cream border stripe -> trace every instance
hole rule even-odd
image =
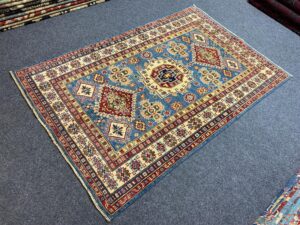
[[[72,164],[70,160],[65,153],[53,135],[50,130],[45,123],[44,123],[39,114],[36,110],[32,104],[32,103],[24,91],[22,87],[21,87],[17,77],[16,76],[13,71],[9,71],[10,74],[16,84],[22,95],[28,104],[35,116],[43,127],[44,127],[52,141],[57,147],[62,155],[69,165],[89,195],[90,198],[94,204],[97,209],[108,222],[112,221],[111,220],[106,214],[103,209],[101,209],[91,191],[87,186],[83,179]]]
[[[251,45],[249,43],[239,36],[235,34],[235,33],[228,29],[223,25],[219,22],[213,18],[200,8],[193,4],[192,7],[199,11],[201,13],[202,13],[214,22],[218,24],[220,27],[224,29],[238,39],[242,41],[255,52],[259,55],[263,57],[272,64],[276,66],[281,70],[288,74],[291,78],[292,77],[294,76],[288,72],[284,69],[275,63],[267,57],[258,51]]]

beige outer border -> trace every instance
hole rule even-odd
[[[15,72],[9,71],[10,74],[16,84],[22,95],[28,104],[35,116],[43,127],[44,127],[52,141],[57,147],[62,155],[69,165],[89,195],[90,198],[99,212],[100,212],[105,219],[106,221],[110,222],[111,220],[99,206],[97,201],[85,183],[83,179],[76,170],[74,166],[72,164],[70,160],[65,153],[53,135],[50,130],[43,121],[39,114],[32,104],[30,100],[19,83],[18,79],[14,73]]]

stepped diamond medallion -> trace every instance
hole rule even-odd
[[[192,46],[193,61],[198,64],[212,67],[221,68],[222,68],[222,58],[219,50],[213,47],[207,47],[194,44]]]
[[[136,98],[135,93],[129,90],[123,89],[116,87],[110,86],[106,85],[108,86],[103,86],[101,90],[100,91],[100,95],[98,104],[95,105],[98,109],[99,115],[106,117],[126,118],[130,120],[134,119],[135,111],[135,104]]]

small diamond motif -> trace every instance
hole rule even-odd
[[[230,59],[226,59],[225,61],[228,68],[232,70],[238,71],[240,68],[239,64],[235,61]]]
[[[89,84],[81,83],[79,87],[79,89],[78,89],[76,94],[80,96],[89,97],[91,98],[91,96],[92,98],[95,90],[95,87],[94,86]]]
[[[124,139],[125,138],[128,126],[127,124],[123,123],[111,122],[109,129],[109,134],[107,134],[111,137]]]

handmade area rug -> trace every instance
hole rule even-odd
[[[39,21],[45,19],[60,15],[76,10],[83,8],[103,2],[108,0],[0,0],[0,31],[5,31],[14,28]]]
[[[219,131],[272,90],[288,79],[288,74],[252,49],[243,41],[228,31],[196,7],[192,7],[114,37],[48,61],[18,71],[12,74],[18,86],[34,112],[49,134],[86,189],[97,208],[108,221],[116,216],[188,155],[198,149]]]
[[[297,174],[290,179],[286,185],[286,186],[278,195],[273,201],[262,216],[258,218],[254,225],[300,225],[300,169]]]

